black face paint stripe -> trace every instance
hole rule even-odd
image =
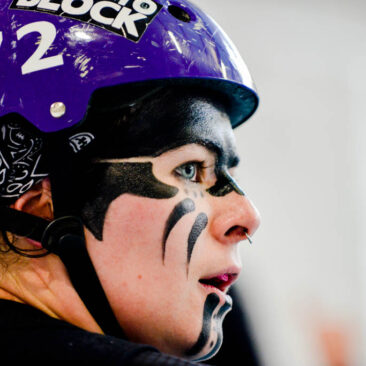
[[[222,197],[234,191],[240,195],[241,195],[245,196],[245,192],[244,192],[230,175],[227,171],[223,170],[219,172],[219,174],[216,182],[214,186],[208,189],[207,190],[208,193],[213,196],[218,197]]]
[[[124,193],[128,193],[138,196],[159,199],[168,199],[174,197],[178,192],[178,188],[166,184],[158,180],[154,175],[152,169],[153,166],[151,162],[145,163],[99,163],[94,165],[90,182],[97,180],[98,184],[90,190],[88,199],[82,211],[82,217],[85,224],[98,240],[102,240],[103,227],[105,216],[111,202]]]
[[[202,232],[206,227],[208,223],[208,218],[206,214],[204,213],[200,213],[197,217],[194,223],[188,238],[187,260],[188,265],[189,264],[192,254],[195,245],[198,238]]]
[[[187,198],[179,203],[175,206],[167,221],[164,234],[163,241],[163,261],[164,263],[166,247],[166,242],[171,231],[178,222],[184,216],[189,213],[194,211],[195,209],[195,204],[193,200],[189,198]]]
[[[217,339],[212,346],[210,343],[210,345],[212,348],[209,353],[205,355],[205,356],[198,359],[195,359],[195,362],[199,362],[204,361],[211,358],[218,352],[222,345],[223,339],[223,335],[222,324],[226,314],[231,310],[232,306],[232,302],[226,302],[219,310],[217,314],[218,323],[216,324],[217,330]]]
[[[204,306],[203,317],[203,322],[202,329],[197,341],[192,348],[189,349],[186,353],[187,356],[193,356],[199,354],[206,345],[209,340],[211,332],[211,325],[213,318],[213,314],[220,301],[219,295],[212,293],[207,296]]]

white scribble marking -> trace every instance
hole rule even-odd
[[[177,51],[181,54],[183,53],[180,45],[174,34],[170,31],[168,31],[168,33],[171,39],[175,46]]]
[[[37,169],[42,156],[43,155],[39,155],[37,159],[33,169],[31,173],[31,177],[34,178],[42,178],[47,176],[49,174],[45,173],[36,173],[36,171]]]
[[[0,150],[0,167],[4,164],[7,170],[8,168],[9,170],[9,165],[2,154]]]
[[[89,72],[89,71],[93,70],[93,67],[88,65],[91,60],[91,58],[89,58],[84,55],[81,55],[77,57],[74,62],[74,66],[79,69],[80,73],[80,77],[84,78]]]

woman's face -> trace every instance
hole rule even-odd
[[[96,169],[102,178],[94,201],[87,207],[85,216],[87,247],[100,280],[119,323],[130,340],[152,345],[164,352],[197,360],[211,357],[220,347],[222,340],[222,320],[231,307],[231,299],[226,293],[229,287],[237,278],[241,269],[238,243],[254,233],[260,223],[257,211],[232,178],[234,169],[239,160],[235,151],[234,137],[228,116],[214,103],[202,98],[192,98],[187,101],[167,101],[169,111],[161,113],[161,124],[159,128],[165,140],[159,142],[150,140],[144,132],[136,133],[136,144],[159,151],[158,154],[142,155],[137,145],[135,154],[131,151],[128,158],[102,158],[96,161]],[[141,123],[151,124],[145,114]],[[167,131],[168,122],[173,126]],[[161,148],[165,141],[168,148]],[[132,140],[130,150],[134,149]]]

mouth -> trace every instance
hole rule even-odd
[[[220,274],[200,279],[199,282],[205,287],[211,289],[217,289],[222,292],[226,292],[231,285],[235,282],[238,277],[239,273],[230,273],[226,272]]]

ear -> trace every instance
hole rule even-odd
[[[35,185],[29,190],[20,197],[17,200],[11,207],[17,210],[21,211],[37,216],[50,220],[54,219],[53,218],[53,208],[51,191],[51,187],[49,178],[45,178],[40,182]]]

